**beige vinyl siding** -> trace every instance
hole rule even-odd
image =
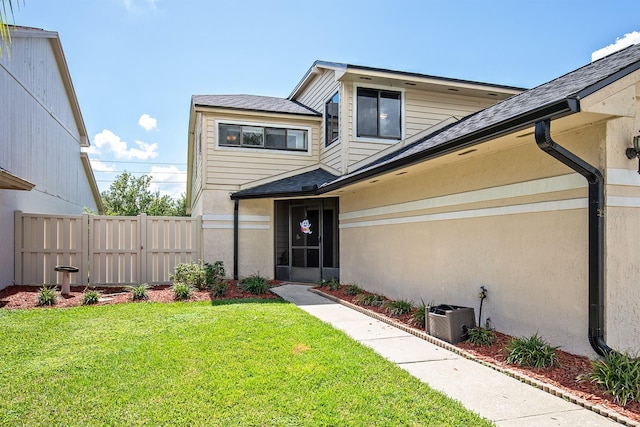
[[[403,133],[405,139],[410,137],[438,123],[451,117],[459,119],[494,104],[491,100],[415,90],[404,90],[403,95]],[[345,94],[340,101],[346,103],[346,110],[349,126],[347,136],[349,138],[348,159],[347,165],[353,165],[382,150],[397,142],[396,140],[392,140],[364,138],[356,138],[356,123],[354,93],[356,87],[352,84],[345,84],[344,89]],[[389,87],[388,90],[399,90],[395,87]]]
[[[320,128],[318,120],[310,119],[271,117],[263,116],[258,118],[250,116],[223,114],[204,114],[203,125],[206,129],[206,168],[205,172],[207,189],[212,185],[227,185],[234,189],[243,184],[277,175],[313,165],[318,163],[319,139]],[[282,127],[310,127],[309,143],[311,147],[311,153],[280,150],[256,149],[217,146],[217,123],[229,122],[255,123],[259,126],[270,125]]]
[[[312,83],[305,88],[295,100],[321,113],[323,113],[325,101],[337,91],[339,86],[339,82],[335,81],[335,73],[333,70],[323,69],[323,73],[315,78]]]
[[[204,162],[204,153],[206,149],[205,140],[202,127],[202,113],[197,113],[194,131],[193,148],[193,153],[192,176],[193,176],[191,189],[192,201],[199,200],[203,187],[203,178],[202,174]]]
[[[312,83],[307,86],[295,100],[319,112],[324,116],[324,110],[327,99],[337,92],[340,85],[340,83],[335,80],[335,73],[333,70],[323,69],[323,73],[315,78]],[[319,141],[322,148],[325,144],[324,125],[324,120],[320,131],[320,136]],[[325,156],[323,152],[321,160],[325,164]]]
[[[421,91],[411,90],[405,91],[405,137],[407,138],[450,117],[462,118],[475,112],[486,108],[494,104],[490,100],[445,94],[430,93]]]
[[[340,141],[337,141],[329,147],[321,152],[321,163],[325,165],[338,171],[342,170],[341,169],[341,162],[342,162]]]

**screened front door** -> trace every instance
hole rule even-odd
[[[281,280],[287,280],[303,282],[316,282],[323,278],[339,278],[337,235],[337,199],[314,199],[304,200],[276,201],[276,279]]]

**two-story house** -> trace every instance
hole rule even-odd
[[[580,354],[602,353],[609,348],[640,351],[640,263],[633,254],[640,252],[640,175],[636,172],[640,122],[640,46],[632,46],[530,90],[337,63],[316,62],[286,99],[243,95],[197,95],[192,98],[189,129],[188,204],[193,215],[202,215],[205,260],[223,260],[237,278],[255,273],[282,280],[309,282],[335,277],[396,299],[475,306],[480,285],[490,290],[483,313],[497,329],[513,335],[541,334],[553,344]]]
[[[189,174],[188,195],[192,214],[203,215],[206,258],[225,260],[226,265],[234,265],[234,275],[245,276],[257,272],[280,280],[311,281],[340,277],[339,192],[314,196],[317,187],[355,170],[426,135],[520,92],[518,88],[343,64],[316,61],[287,99],[247,95],[195,95],[192,99],[189,138]],[[304,233],[299,225],[305,221],[309,224]]]

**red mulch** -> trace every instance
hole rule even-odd
[[[473,357],[485,363],[501,368],[517,372],[521,375],[549,384],[566,391],[593,404],[597,404],[640,423],[640,402],[631,402],[623,407],[615,403],[612,397],[607,394],[595,384],[587,380],[580,380],[581,377],[589,373],[591,368],[591,362],[587,357],[575,355],[560,350],[556,351],[560,362],[560,367],[538,369],[530,367],[523,367],[506,363],[505,348],[512,337],[502,333],[496,332],[497,338],[495,343],[490,346],[475,346],[467,342],[461,342],[455,345],[473,355]],[[398,317],[391,317],[387,315],[383,307],[363,307],[372,311],[417,330],[424,331],[410,324],[411,314]],[[343,292],[344,286],[333,292],[324,287],[318,290],[340,299],[357,305],[354,296],[347,295]]]
[[[31,286],[10,286],[0,291],[0,308],[11,309],[28,309],[37,307],[39,287]],[[201,291],[197,290],[193,292],[190,301],[255,298],[274,299],[280,298],[271,293],[256,295],[242,291],[237,285],[237,281],[228,281],[228,288],[224,297],[212,297],[209,291],[205,290]],[[102,305],[132,302],[132,294],[127,288],[107,287],[91,287],[101,293],[100,301],[95,305]],[[67,296],[62,296],[58,290],[58,297],[56,303],[53,307],[42,307],[50,308],[82,306],[84,287],[71,287],[71,293]],[[155,302],[171,302],[175,301],[174,293],[170,286],[165,285],[149,286],[148,293],[148,301]],[[270,283],[273,287],[279,283],[274,281]]]

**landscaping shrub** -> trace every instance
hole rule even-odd
[[[174,269],[174,273],[170,275],[170,280],[187,284],[200,290],[203,290],[207,288],[205,267],[200,263],[178,263]]]
[[[603,360],[592,361],[592,367],[589,379],[600,386],[609,394],[613,396],[615,402],[623,406],[632,401],[640,401],[640,359],[620,352],[613,351],[604,356]]]
[[[384,303],[385,312],[391,316],[399,316],[410,313],[413,307],[412,302],[405,300],[389,300]]]
[[[132,298],[134,301],[147,300],[148,298],[148,285],[146,284],[139,284],[141,285],[132,286],[129,288],[132,293]]]
[[[204,263],[205,277],[205,281],[209,290],[210,290],[213,297],[221,297],[225,295],[228,287],[227,283],[225,279],[226,274],[223,261],[216,261],[212,264],[208,263]]]
[[[338,290],[340,286],[340,283],[338,279],[334,278],[333,278],[329,280],[323,279],[318,282],[317,283],[319,287],[327,287],[329,290],[334,291]]]
[[[468,330],[468,336],[467,341],[474,345],[488,346],[493,344],[496,340],[496,336],[495,332],[491,329],[479,327],[475,327]]]
[[[409,320],[410,323],[421,329],[424,329],[426,325],[427,313],[427,307],[425,303],[421,301],[421,304],[417,307],[412,316]]]
[[[38,300],[38,305],[41,306],[47,305],[52,306],[50,305],[55,305],[57,299],[56,288],[55,286],[49,287],[45,284],[39,289]]]
[[[87,305],[96,304],[99,300],[100,295],[98,291],[94,290],[88,290],[83,293],[83,305]]]
[[[190,298],[193,291],[193,287],[190,284],[182,282],[176,282],[172,285],[172,289],[174,292],[176,300],[187,300]]]
[[[526,338],[513,338],[509,343],[506,350],[508,354],[506,362],[512,364],[531,366],[536,368],[540,368],[557,366],[559,363],[556,351],[557,347],[550,346],[545,340],[540,337],[536,333],[532,337]]]
[[[270,289],[268,279],[264,278],[257,274],[255,274],[241,280],[239,286],[243,291],[251,293],[256,295],[261,294],[267,293]]]
[[[345,294],[351,296],[355,296],[361,294],[363,291],[360,287],[354,284],[350,284],[345,286],[343,290]]]
[[[226,294],[228,286],[226,281],[224,280],[219,280],[210,285],[209,286],[211,293],[213,297],[222,297]]]
[[[361,294],[356,297],[354,301],[358,304],[365,306],[382,306],[384,299],[381,295],[373,294]]]
[[[212,286],[214,286],[220,282],[224,282],[226,275],[225,269],[222,261],[215,261],[213,264],[207,263],[204,264],[205,274],[205,283],[209,286],[210,290]]]

